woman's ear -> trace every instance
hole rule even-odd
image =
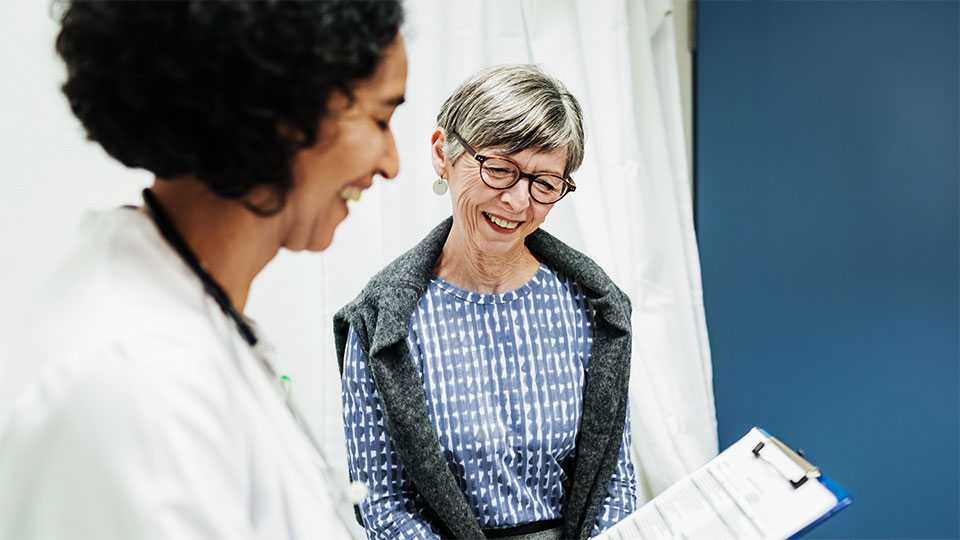
[[[438,177],[446,177],[448,164],[446,160],[445,147],[446,136],[443,128],[437,127],[431,136],[431,161]]]

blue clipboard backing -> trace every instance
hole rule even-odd
[[[828,477],[821,475],[818,479],[828,490],[832,492],[837,499],[837,504],[830,510],[812,523],[789,538],[789,540],[800,538],[805,535],[825,521],[851,504],[853,499],[848,491]]]

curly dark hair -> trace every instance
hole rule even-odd
[[[164,179],[190,175],[200,178],[215,195],[239,200],[258,187],[268,185],[275,197],[267,207],[250,207],[261,216],[281,210],[293,183],[292,162],[295,152],[316,143],[318,128],[331,93],[339,90],[349,97],[354,83],[371,75],[401,26],[404,14],[399,0],[244,1],[219,0],[155,1],[73,1],[65,5],[55,48],[66,64],[67,79],[62,88],[89,139],[100,144],[106,152],[126,166],[145,169]]]

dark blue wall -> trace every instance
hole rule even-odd
[[[752,425],[761,425],[791,444],[804,448],[808,456],[854,493],[855,504],[810,535],[821,538],[955,538],[959,536],[958,357],[958,72],[958,4],[954,2],[703,2],[699,3],[696,100],[697,214],[707,317],[713,353],[721,445],[732,443]]]

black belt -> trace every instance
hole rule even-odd
[[[529,534],[551,530],[562,526],[563,523],[561,519],[546,521],[540,521],[529,523],[507,528],[483,529],[482,532],[486,538],[501,538]]]

